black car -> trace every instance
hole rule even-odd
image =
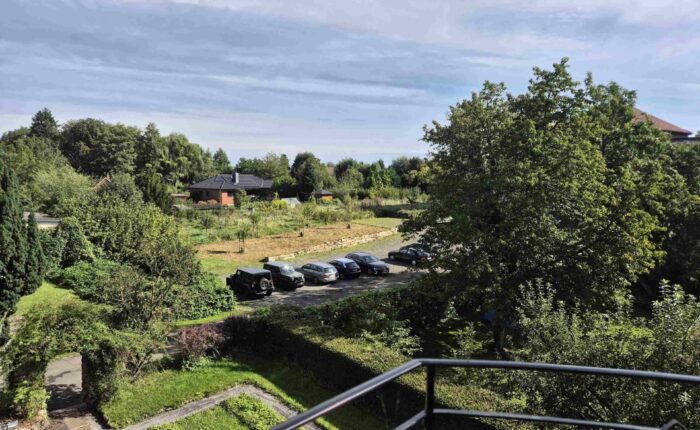
[[[388,274],[390,270],[388,265],[371,254],[363,252],[357,252],[346,255],[347,258],[358,264],[362,271],[368,274],[378,275],[381,274]]]
[[[305,280],[303,274],[294,270],[293,266],[291,264],[283,262],[268,262],[263,265],[263,268],[271,272],[273,282],[276,287],[288,290],[294,290],[304,285]]]
[[[388,255],[391,260],[395,260],[408,262],[412,265],[415,266],[419,264],[428,262],[432,260],[432,255],[427,252],[423,249],[417,246],[409,245],[410,246],[405,246],[396,251],[391,251]]]
[[[267,296],[271,295],[274,290],[274,285],[271,272],[268,270],[256,268],[239,268],[235,274],[231,275],[226,278],[226,283],[233,291],[237,295],[243,297],[254,297]]]
[[[337,269],[340,279],[352,279],[356,278],[360,276],[361,272],[360,266],[354,261],[348,258],[341,258],[328,262]]]

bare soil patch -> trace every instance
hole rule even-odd
[[[239,244],[238,240],[223,241],[197,246],[200,257],[207,257],[232,262],[240,262],[261,261],[264,257],[304,252],[311,252],[324,245],[330,245],[341,240],[355,238],[382,232],[389,229],[380,227],[355,223],[349,230],[346,223],[339,223],[329,225],[304,229],[304,236],[300,237],[298,232],[293,232],[257,238],[248,239],[245,243],[246,250],[244,254],[239,253]]]

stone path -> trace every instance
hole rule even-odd
[[[79,354],[75,354],[50,362],[47,367],[45,379],[46,387],[50,395],[47,407],[49,411],[64,409],[79,405],[82,401],[81,396],[82,388],[82,375],[81,358]]]
[[[240,385],[201,400],[195,401],[187,404],[183,407],[156,415],[141,422],[125,428],[124,430],[146,430],[152,427],[174,422],[180,420],[196,413],[210,409],[222,402],[230,398],[243,394],[247,394],[258,398],[284,418],[289,418],[297,414],[298,412],[282,403],[277,398],[266,392],[252,385]],[[306,425],[305,428],[313,430],[321,430],[316,424]]]

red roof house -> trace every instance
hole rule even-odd
[[[648,120],[652,122],[652,124],[661,130],[668,133],[672,139],[687,139],[692,133],[691,131],[684,129],[659,118],[655,116],[642,111],[634,107],[634,115],[633,122],[640,123]]]

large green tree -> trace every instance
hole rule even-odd
[[[61,150],[71,163],[78,171],[94,176],[103,176],[107,174],[122,173],[132,173],[134,168],[136,159],[136,146],[140,136],[140,131],[135,127],[130,127],[119,124],[112,125],[99,120],[89,118],[75,121],[70,121],[64,125],[61,135]]]
[[[149,165],[158,170],[166,157],[166,150],[165,145],[155,124],[150,122],[145,129],[140,135],[136,142],[136,159],[135,164],[137,172],[143,171]]]
[[[221,147],[214,153],[213,158],[214,166],[218,173],[233,173],[233,168],[229,159],[225,151]]]
[[[148,166],[144,171],[137,176],[137,182],[142,191],[144,200],[154,204],[159,207],[164,211],[170,210],[173,203],[173,200],[169,188],[165,183],[161,174],[156,171],[153,167]]]
[[[419,235],[437,251],[435,264],[448,270],[465,291],[477,294],[486,309],[495,309],[494,333],[499,346],[519,298],[521,286],[539,280],[552,285],[559,299],[589,307],[607,308],[626,295],[626,286],[653,267],[662,253],[659,244],[672,200],[683,190],[683,183],[662,152],[668,138],[649,124],[632,123],[635,95],[615,85],[594,85],[589,75],[583,86],[571,78],[564,60],[551,71],[536,69],[526,93],[518,96],[507,94],[503,84],[486,83],[481,91],[450,109],[447,124],[434,123],[425,129],[425,140],[432,145],[433,181],[427,209],[404,226],[404,232]]]
[[[35,114],[32,119],[32,123],[30,127],[29,134],[32,137],[38,137],[53,140],[58,136],[59,130],[58,123],[53,116],[52,112],[48,108],[44,108]]]

